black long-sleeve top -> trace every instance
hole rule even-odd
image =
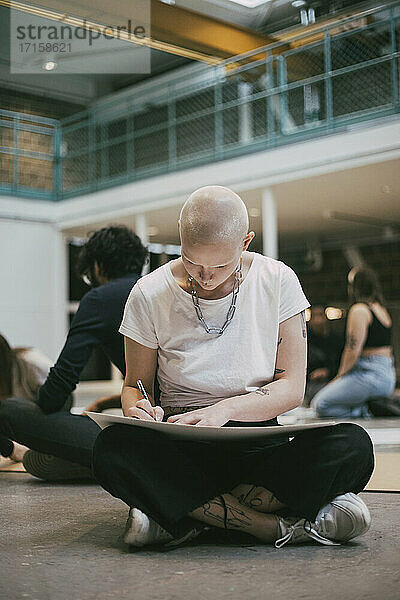
[[[57,412],[64,404],[68,397],[74,390],[79,381],[81,372],[87,363],[95,346],[100,346],[111,361],[121,372],[125,376],[124,340],[118,330],[121,322],[126,301],[133,286],[139,278],[139,274],[131,273],[123,277],[115,279],[88,292],[82,299],[73,320],[64,346],[54,366],[50,369],[48,377],[38,392],[38,404],[45,413]]]

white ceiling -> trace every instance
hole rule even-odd
[[[239,4],[230,0],[175,0],[176,6],[187,9],[191,11],[206,15],[210,17],[251,29],[255,29],[266,20],[273,10],[281,6],[291,7],[291,0],[267,0],[259,6],[254,8],[249,8]]]
[[[398,223],[397,231],[400,232],[400,159],[386,162],[277,185],[272,188],[276,199],[280,243],[292,245],[308,239],[319,239],[323,241],[340,238],[350,242],[360,235],[379,236],[383,235],[384,227],[327,218],[326,214],[329,210],[378,219],[383,219]],[[177,221],[179,216],[180,206],[153,211],[149,210],[146,215],[148,226],[158,228],[158,233],[150,237],[150,241],[162,243],[178,243]],[[241,194],[248,208],[261,210],[261,189],[252,189]],[[74,228],[65,231],[69,235],[83,237],[91,230],[107,225],[109,221],[94,223],[89,226]],[[250,224],[259,240],[262,236],[261,217],[250,217]],[[114,223],[124,223],[135,229],[135,217],[131,216],[113,220]]]

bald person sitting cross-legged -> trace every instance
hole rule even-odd
[[[182,256],[140,279],[128,297],[120,332],[125,336],[126,376],[122,393],[124,415],[148,421],[167,419],[171,423],[199,426],[277,426],[277,416],[301,404],[305,386],[307,341],[304,312],[309,305],[294,271],[280,261],[247,251],[255,233],[249,231],[246,207],[238,195],[221,186],[208,186],[195,191],[183,206],[179,222]],[[119,424],[107,428],[100,433],[94,446],[93,465],[96,478],[107,491],[124,501],[130,508],[124,541],[135,546],[158,544],[176,545],[195,536],[206,526],[239,530],[250,534],[260,542],[277,546],[314,540],[323,544],[334,545],[365,533],[370,525],[369,511],[357,494],[365,487],[373,471],[373,450],[369,435],[360,426],[345,423],[302,432],[290,440],[284,435],[255,441],[211,442],[171,439],[158,430]],[[162,405],[154,407],[151,401],[144,400],[137,386],[137,380],[141,379],[150,396],[157,365]]]

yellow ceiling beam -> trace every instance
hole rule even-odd
[[[178,46],[187,47],[222,58],[229,58],[239,54],[245,53],[266,45],[273,41],[270,37],[241,27],[217,20],[213,18],[186,10],[175,6],[169,6],[157,0],[151,0],[151,21],[152,37]]]

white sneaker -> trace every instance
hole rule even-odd
[[[288,543],[302,543],[313,540],[325,545],[339,545],[344,542],[366,533],[370,527],[371,520],[370,512],[364,502],[355,493],[347,493],[337,497],[319,511],[314,524],[304,519],[279,518],[279,524],[282,536],[275,543],[275,548],[280,548]]]
[[[316,528],[316,524],[305,519],[291,518],[278,518],[278,519],[281,536],[275,543],[275,548],[280,548],[289,543],[294,544],[310,542],[311,539],[325,545],[341,545],[320,535]]]
[[[318,532],[324,537],[342,542],[348,541],[356,537],[364,534],[369,530],[371,523],[371,516],[368,508],[360,497],[350,492],[345,494],[338,496],[319,511],[315,521],[316,523]]]
[[[172,535],[159,526],[158,524],[137,508],[131,508],[129,512],[129,516],[125,527],[124,538],[125,543],[133,546],[140,547],[147,545],[154,545],[164,543],[173,539]]]

